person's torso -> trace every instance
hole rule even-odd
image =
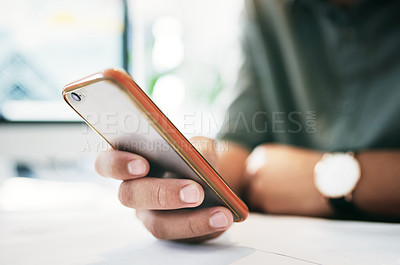
[[[285,1],[267,0],[255,2],[256,32],[264,43],[256,46],[253,52],[258,58],[254,60],[258,84],[262,92],[262,98],[268,114],[271,141],[324,150],[356,150],[368,148],[400,148],[400,1],[363,1],[344,10],[326,1],[317,0],[311,1],[305,0]],[[263,47],[261,52],[256,48]]]

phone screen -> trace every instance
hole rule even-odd
[[[172,144],[162,137],[155,127],[153,121],[140,108],[140,106],[134,104],[126,94],[126,92],[117,85],[111,81],[103,80],[86,86],[67,95],[67,97],[73,106],[87,122],[94,129],[115,149],[132,152],[140,155],[144,157],[149,161],[151,170],[149,174],[154,177],[172,177],[176,178],[183,177],[188,177],[196,181],[202,185],[205,191],[205,199],[203,203],[200,207],[221,206],[226,206],[223,200],[216,195],[210,188],[196,173],[192,168],[179,153]]]

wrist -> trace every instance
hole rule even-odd
[[[361,177],[361,167],[354,153],[350,152],[345,153],[326,153],[316,164],[314,170],[314,183],[316,188],[324,199],[329,203],[333,210],[336,217],[348,218],[357,216],[359,213],[352,201],[352,195]]]
[[[329,202],[324,195],[322,195],[320,191],[317,188],[315,184],[315,177],[314,170],[315,172],[315,167],[322,159],[325,153],[316,151],[314,154],[313,158],[308,165],[309,171],[308,176],[310,176],[310,180],[312,189],[314,207],[315,213],[314,215],[322,217],[331,217],[335,214],[334,213],[333,209]]]

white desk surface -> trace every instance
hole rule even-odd
[[[10,194],[0,189],[0,245],[0,265],[25,264],[56,265],[71,264],[114,264],[172,264],[176,265],[197,264],[353,264],[400,264],[400,224],[393,224],[335,221],[311,218],[270,216],[252,213],[245,222],[235,225],[221,237],[205,244],[195,245],[161,241],[154,239],[134,216],[133,211],[118,205],[116,198],[108,207],[89,206],[88,201],[95,199],[102,204],[116,195],[93,190],[88,194],[85,187],[73,189],[72,193],[60,188],[59,184],[47,183],[47,189],[52,186],[52,191],[45,198],[49,200],[59,200],[56,205],[62,205],[58,208],[35,209],[35,197],[33,193],[31,199],[24,197],[25,206],[31,204],[30,208],[18,208],[10,209],[4,206],[7,201],[17,202],[21,197],[16,190]],[[37,184],[35,180],[23,181],[18,180],[8,184],[8,192],[14,187],[22,189],[33,182]],[[67,202],[77,197],[80,202],[78,207],[69,207]],[[66,190],[71,191],[71,187],[78,184],[63,183],[63,187],[68,186]],[[43,190],[35,188],[36,192],[43,193]]]

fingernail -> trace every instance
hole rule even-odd
[[[223,228],[227,227],[229,222],[226,216],[226,215],[221,212],[215,212],[210,218],[209,222],[211,227],[216,228]]]
[[[200,195],[199,190],[196,185],[192,184],[191,184],[183,187],[180,191],[180,197],[183,202],[188,203],[195,203],[199,201],[200,197]]]
[[[145,174],[146,167],[145,165],[142,161],[138,160],[133,160],[128,163],[128,172],[133,175],[141,175]]]

